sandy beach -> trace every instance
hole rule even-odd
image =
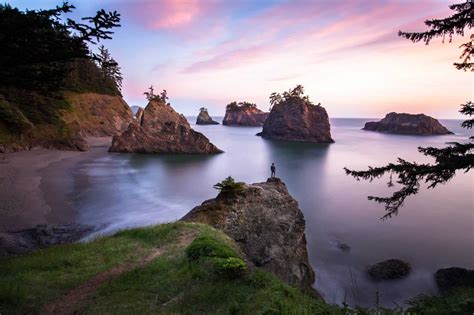
[[[91,146],[90,150],[86,152],[50,150],[40,149],[4,154],[0,159],[0,217],[0,232],[31,227],[40,224],[65,224],[74,222],[75,212],[71,202],[72,195],[74,191],[74,182],[73,173],[78,164],[87,160],[96,158],[106,153],[112,138],[89,138],[88,141]]]

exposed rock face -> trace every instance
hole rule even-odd
[[[469,287],[474,288],[474,270],[470,270],[462,268],[456,267],[450,267],[452,268],[439,269],[435,274],[435,279],[438,286],[441,291],[445,292],[457,287]]]
[[[201,154],[220,153],[222,151],[216,147],[202,134],[193,130],[184,116],[179,114],[173,110],[173,108],[164,102],[155,100],[149,102],[143,113],[141,120],[129,125],[128,129],[121,135],[114,136],[109,152],[138,153],[178,153]]]
[[[319,143],[330,143],[334,142],[331,136],[329,117],[324,107],[318,105],[314,105],[302,99],[292,99],[276,104],[272,109],[268,118],[265,122],[262,132],[258,134],[264,138],[288,141],[295,141]]]
[[[372,279],[377,280],[390,280],[403,278],[407,276],[411,272],[411,268],[410,264],[406,262],[399,259],[389,259],[387,260],[368,267],[368,273]]]
[[[453,133],[440,124],[439,121],[429,116],[422,114],[417,114],[397,113],[393,112],[388,114],[381,120],[377,122],[367,122],[362,130],[374,131],[397,134],[418,135],[442,135],[451,134]]]
[[[132,114],[135,118],[138,111],[141,107],[136,105],[132,105],[134,106],[130,106],[132,113]]]
[[[254,107],[242,105],[235,104],[235,106],[227,106],[225,116],[222,123],[223,125],[236,126],[263,126],[265,122],[268,117],[269,113],[264,112],[254,106]]]
[[[219,123],[211,118],[207,110],[200,110],[200,112],[198,116],[197,117],[196,124],[199,125],[218,125]]]
[[[74,224],[69,224],[67,225],[38,225],[33,228],[10,232],[0,233],[0,257],[5,256],[19,255],[23,254],[54,245],[76,242],[88,234],[93,231],[93,227]]]
[[[144,110],[142,110],[144,109],[140,107],[137,111],[135,115],[135,120],[140,123],[143,117]]]
[[[215,199],[208,200],[191,210],[182,220],[205,223],[220,229],[236,241],[250,260],[257,266],[271,272],[286,282],[304,288],[309,288],[314,281],[314,272],[308,261],[305,233],[305,220],[296,200],[292,198],[283,182],[277,178],[269,178],[266,182],[247,185],[244,190],[236,195],[229,195],[221,192]]]
[[[117,135],[125,131],[132,120],[132,111],[122,97],[118,96],[107,95],[92,93],[67,93],[66,97],[73,107],[73,111],[63,113],[63,119],[66,123],[77,122],[81,136],[90,136],[97,137]]]

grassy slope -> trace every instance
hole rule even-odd
[[[251,269],[241,278],[227,278],[217,274],[202,261],[189,261],[185,254],[185,247],[179,244],[180,235],[187,234],[209,236],[239,252],[235,243],[222,233],[206,225],[179,222],[157,226],[123,231],[113,236],[103,238],[84,244],[74,244],[54,247],[21,257],[0,260],[0,314],[23,313],[37,313],[46,303],[60,299],[69,291],[100,273],[116,266],[136,262],[148,255],[158,248],[162,249],[162,254],[145,265],[126,272],[100,286],[77,310],[81,313],[99,314],[159,313],[248,314],[374,314],[365,310],[348,310],[329,305],[320,300],[304,294],[298,290],[283,283],[269,273]],[[474,290],[461,290],[445,297],[427,297],[413,300],[412,314],[465,314],[472,306],[474,310]],[[382,313],[395,313],[388,309]]]
[[[189,230],[194,230],[198,233],[211,235],[219,240],[235,246],[225,235],[205,225],[178,222],[147,228],[129,230],[85,244],[73,244],[51,248],[21,257],[0,260],[0,310],[1,314],[36,312],[48,302],[58,299],[73,288],[102,272],[120,264],[137,260],[149,254],[154,248],[166,245],[166,252],[143,267],[127,272],[101,286],[82,308],[81,312],[92,313],[145,313],[154,312],[189,313],[199,311],[205,313],[250,313],[278,312],[280,310],[303,310],[328,313],[332,307],[319,300],[314,299],[284,284],[268,273],[257,271],[249,272],[245,277],[237,279],[225,279],[213,273],[202,263],[188,261],[184,253],[184,248],[175,244],[179,234]]]

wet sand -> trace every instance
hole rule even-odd
[[[90,159],[94,159],[107,153],[111,138],[92,138],[88,139],[92,149],[86,152],[49,150],[41,149],[4,154],[0,159],[0,231],[14,230],[31,227],[40,224],[65,224],[74,222],[75,212],[71,201],[74,191],[74,170],[80,163]]]

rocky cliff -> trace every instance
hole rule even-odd
[[[324,107],[318,105],[314,105],[304,99],[295,97],[281,102],[273,106],[269,116],[264,125],[261,133],[257,134],[264,138],[289,141],[296,141],[320,143],[330,143],[334,142],[331,136],[329,117]]]
[[[440,135],[453,134],[449,130],[440,124],[439,121],[429,116],[422,114],[417,114],[397,113],[393,112],[388,114],[381,120],[377,122],[367,122],[362,130],[383,132],[386,133],[414,135]]]
[[[213,120],[210,116],[207,110],[208,109],[201,109],[198,116],[197,117],[196,124],[199,125],[215,125],[219,124],[218,122]]]
[[[219,153],[223,152],[215,146],[202,134],[193,130],[184,116],[175,112],[171,106],[162,101],[152,100],[144,110],[141,119],[129,125],[128,129],[120,135],[114,136],[109,152],[136,153],[178,153],[201,154]]]
[[[223,231],[237,242],[249,259],[255,265],[273,273],[286,282],[304,288],[310,288],[314,280],[314,272],[308,261],[305,233],[305,220],[296,200],[290,195],[285,184],[279,178],[270,178],[265,182],[246,185],[242,191],[236,194],[221,193],[214,199],[208,200],[191,210],[182,220],[186,221],[199,222],[211,225]]]
[[[247,102],[239,103],[234,102],[227,105],[226,110],[225,116],[222,123],[223,125],[236,126],[263,126],[269,114],[258,109],[255,104],[245,103]]]

